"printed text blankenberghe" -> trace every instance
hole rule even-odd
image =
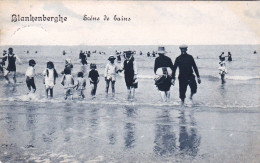
[[[29,21],[34,22],[44,21],[49,22],[53,22],[57,23],[59,22],[63,23],[63,22],[67,21],[67,17],[64,17],[60,15],[54,17],[52,16],[45,16],[44,14],[41,16],[32,16],[31,14],[28,16],[21,16],[18,14],[13,14],[12,17],[11,22]]]

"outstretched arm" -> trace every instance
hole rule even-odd
[[[192,66],[198,79],[198,82],[200,85],[201,81],[198,69],[195,62],[193,56],[192,58]]]
[[[156,75],[156,72],[158,68],[158,62],[156,57],[154,65],[154,72]]]
[[[172,78],[175,79],[176,70],[178,66],[178,57],[177,59],[176,57],[175,62],[172,68]]]
[[[19,63],[22,63],[21,59],[15,54],[15,56]]]

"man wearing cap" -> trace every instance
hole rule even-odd
[[[173,77],[175,80],[175,73],[178,66],[179,68],[179,78],[178,76],[179,82],[179,90],[180,96],[179,96],[182,101],[183,104],[184,102],[186,97],[185,93],[186,94],[187,87],[189,84],[191,91],[190,99],[192,99],[192,97],[197,91],[197,85],[193,71],[194,70],[197,77],[198,83],[200,84],[201,82],[198,70],[195,62],[193,57],[191,55],[187,54],[187,48],[189,48],[185,45],[182,45],[179,47],[181,51],[181,55],[177,57],[174,64],[173,73]]]
[[[158,47],[158,51],[156,52],[160,55],[155,59],[154,70],[154,72],[156,76],[155,80],[155,84],[160,92],[161,93],[161,97],[164,102],[168,101],[170,96],[170,88],[172,84],[172,77],[173,65],[172,61],[169,57],[165,56],[166,50],[165,52],[165,47]]]

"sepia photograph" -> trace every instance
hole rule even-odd
[[[0,0],[0,163],[33,162],[94,163],[109,162],[130,163],[207,162],[226,163],[249,162],[256,163],[260,161],[260,1],[122,1],[40,0]]]

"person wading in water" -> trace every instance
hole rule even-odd
[[[182,102],[183,105],[186,97],[185,93],[186,95],[187,86],[189,85],[191,91],[190,100],[197,91],[197,85],[193,71],[194,69],[199,85],[201,82],[199,72],[193,57],[191,55],[187,54],[187,48],[189,48],[185,45],[183,45],[179,47],[181,51],[181,55],[177,57],[174,64],[173,73],[173,77],[175,80],[175,75],[177,67],[179,67],[179,78],[178,76],[179,82],[179,92],[180,96],[179,96]]]

